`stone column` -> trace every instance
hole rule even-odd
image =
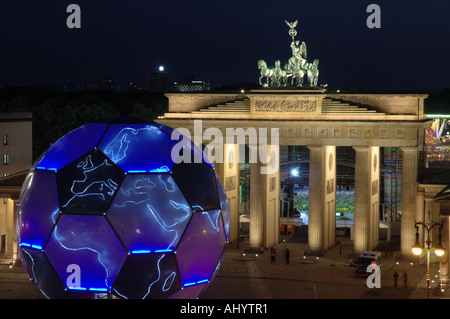
[[[14,213],[13,226],[14,230],[13,235],[13,245],[12,249],[13,257],[16,261],[19,257],[20,259],[19,246],[19,241],[17,231],[18,209],[19,200],[17,199],[13,199],[13,205]]]
[[[266,157],[261,167],[261,181],[263,185],[263,192],[264,196],[263,201],[263,209],[265,218],[264,241],[266,248],[278,243],[280,231],[280,197],[279,156],[279,145],[268,145],[266,150],[262,149],[260,155],[261,161],[265,155]]]
[[[308,146],[310,153],[309,176],[309,208],[308,217],[309,221],[308,230],[308,241],[309,249],[314,253],[322,252],[333,246],[335,242],[335,206],[336,200],[335,196],[336,186],[336,150],[335,146]]]
[[[257,163],[251,163],[250,170],[250,247],[254,249],[258,249],[262,247],[269,247],[279,242],[279,220],[280,216],[279,203],[280,193],[279,166],[279,145],[268,145],[264,144],[258,147],[258,159]]]
[[[223,144],[223,160],[219,163],[215,163],[215,169],[221,180],[222,184],[225,188],[229,204],[230,218],[230,231],[228,240],[229,242],[238,244],[239,236],[239,174],[238,151],[237,144]]]
[[[250,223],[249,227],[250,243],[250,247],[254,249],[270,246],[278,242],[279,234],[279,158],[279,130],[271,128],[269,135],[267,129],[261,128],[258,131],[258,143],[254,140],[249,139],[250,161]]]
[[[424,190],[421,190],[417,192],[417,210],[415,220],[415,222],[424,222],[426,216],[425,205],[425,194]],[[419,227],[419,243],[421,243],[421,245],[424,245],[424,232],[423,227]]]
[[[450,220],[449,215],[441,215],[441,222],[443,223],[442,234],[442,245],[445,249],[445,254],[441,257],[440,258],[440,278],[443,282],[444,283],[448,283],[450,278],[449,277],[449,268],[448,264],[449,260],[450,245],[449,247],[450,241],[450,233],[449,229],[450,225],[449,224]]]
[[[257,160],[256,163],[250,163],[250,211],[249,240],[250,248],[255,249],[263,248],[264,228],[264,222],[263,201],[264,195],[263,191],[264,187],[263,182],[263,178],[260,172],[261,164],[259,160]]]
[[[16,251],[17,254],[17,245],[16,224],[17,214],[16,209],[15,202],[18,202],[10,198],[6,199],[6,248],[5,252],[6,256],[13,256]]]
[[[355,151],[355,190],[354,213],[354,250],[357,254],[367,250],[372,250],[378,245],[379,235],[379,147],[354,147]]]
[[[415,235],[416,229],[415,229],[416,205],[417,183],[417,174],[418,152],[416,147],[401,147],[402,153],[402,186],[401,190],[402,194],[402,207],[401,230],[401,255],[410,256],[412,255],[411,247],[415,245]]]

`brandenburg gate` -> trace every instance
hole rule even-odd
[[[380,206],[380,147],[399,147],[402,152],[401,198],[402,202],[400,238],[402,255],[411,255],[411,248],[415,243],[415,222],[424,220],[424,201],[419,200],[418,181],[419,153],[423,152],[424,130],[431,125],[424,113],[424,101],[428,95],[414,94],[364,94],[328,93],[324,86],[318,85],[319,59],[308,63],[306,44],[295,39],[297,22],[286,22],[289,28],[291,56],[283,66],[279,59],[272,68],[263,60],[258,61],[260,89],[236,94],[214,93],[166,93],[169,103],[169,111],[156,121],[174,128],[184,128],[188,130],[191,139],[209,143],[213,136],[227,136],[227,131],[240,132],[248,135],[252,132],[258,132],[258,144],[248,136],[239,143],[246,143],[251,152],[262,155],[250,164],[250,205],[249,244],[253,248],[269,247],[279,242],[280,224],[280,145],[307,146],[310,154],[309,163],[308,244],[310,252],[323,252],[335,245],[336,229],[336,147],[342,146],[353,147],[355,154],[354,226],[353,231],[354,252],[360,252],[376,249],[379,240]],[[224,185],[228,196],[231,216],[229,242],[238,241],[239,232],[239,188],[238,141],[226,139],[218,152],[216,148],[214,166]]]
[[[259,161],[250,165],[250,245],[255,248],[269,247],[279,241],[280,200],[279,145],[305,145],[310,149],[308,247],[313,252],[325,251],[335,245],[336,165],[336,146],[351,146],[355,151],[354,251],[359,252],[375,249],[379,242],[380,198],[380,147],[397,147],[402,149],[402,181],[401,186],[402,208],[400,241],[402,254],[409,255],[415,242],[415,221],[424,220],[423,208],[419,209],[417,201],[419,154],[423,149],[424,130],[431,124],[425,119],[424,104],[427,95],[415,94],[359,94],[327,93],[322,90],[280,90],[268,88],[235,94],[209,93],[168,93],[169,111],[158,122],[174,128],[188,128],[194,141],[198,137],[207,143],[203,135],[208,128],[217,128],[225,137],[227,129],[256,129],[257,133],[261,127],[267,129],[267,150],[270,160],[266,163]],[[226,189],[230,207],[231,220],[229,241],[238,241],[239,217],[238,205],[239,201],[238,183],[239,177],[237,143],[223,143],[223,159],[213,163]],[[272,128],[278,128],[278,145],[270,145]],[[193,123],[201,119],[201,132]],[[262,167],[268,167],[267,174],[261,174]]]

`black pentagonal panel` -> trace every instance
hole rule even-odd
[[[220,208],[218,195],[215,180],[215,174],[213,168],[206,163],[188,163],[182,162],[178,164],[174,164],[172,171],[172,176],[179,188],[194,211],[212,210]]]
[[[112,293],[121,298],[134,299],[162,299],[177,291],[181,288],[181,282],[180,280],[175,257],[173,253],[150,253],[146,254],[132,254],[128,256],[112,287]]]
[[[32,249],[21,247],[23,257],[26,268],[31,279],[42,293],[43,293],[45,297],[52,299],[59,299],[64,297],[65,291],[65,287],[46,257],[44,253],[40,250]]]
[[[78,159],[74,161],[57,172],[57,178],[58,192],[60,208],[62,213],[81,214],[102,214],[107,210],[126,174],[99,150],[94,149]]]

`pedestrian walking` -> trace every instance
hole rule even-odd
[[[406,272],[405,270],[403,277],[404,283],[404,287],[407,288],[408,281],[408,277]]]
[[[285,257],[286,255],[286,264],[289,264],[290,262],[290,252],[288,248],[286,248]]]
[[[399,276],[398,275],[396,271],[394,271],[394,276],[393,274],[394,282],[394,287],[397,287],[398,279]]]
[[[271,251],[271,263],[275,263],[274,264],[276,263],[275,257],[276,259],[276,253],[274,248],[272,246]]]

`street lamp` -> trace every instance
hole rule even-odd
[[[443,256],[445,252],[441,242],[442,238],[442,234],[441,232],[443,225],[442,223],[432,222],[430,216],[431,212],[428,212],[428,220],[426,223],[422,222],[415,222],[416,234],[416,240],[415,244],[412,248],[413,255],[419,256],[422,252],[422,247],[419,241],[419,226],[422,225],[426,231],[426,235],[427,263],[427,296],[429,300],[430,288],[430,250],[431,246],[430,233],[431,229],[437,226],[439,227],[438,242],[435,248],[435,254],[439,257]]]

